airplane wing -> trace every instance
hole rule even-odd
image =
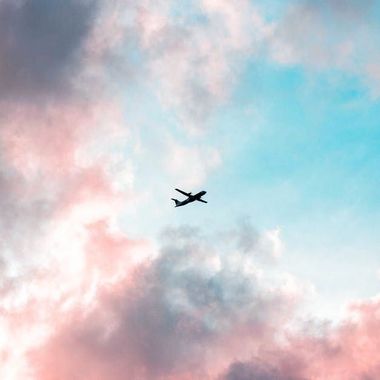
[[[209,203],[207,201],[200,199],[197,200],[204,203]]]
[[[175,190],[186,196],[190,196],[191,194],[192,193],[187,193],[181,190],[176,188]]]

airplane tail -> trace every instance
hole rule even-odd
[[[176,207],[175,205],[176,208],[180,202],[181,201],[176,200],[178,199],[171,198],[175,203]]]

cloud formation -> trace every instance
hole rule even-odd
[[[0,67],[0,83],[2,90],[0,97],[0,206],[0,232],[2,236],[0,244],[0,294],[0,377],[6,380],[28,378],[29,370],[26,360],[26,352],[38,342],[53,328],[57,313],[73,304],[87,302],[99,283],[110,281],[120,272],[98,253],[92,246],[113,247],[109,259],[116,259],[118,249],[123,251],[123,255],[134,249],[135,243],[124,237],[120,237],[111,226],[115,211],[122,196],[126,200],[124,190],[117,189],[112,178],[112,155],[105,157],[91,150],[94,140],[102,140],[102,150],[106,151],[114,135],[122,136],[119,102],[105,98],[104,93],[98,91],[95,100],[87,90],[96,88],[96,84],[79,78],[92,57],[86,47],[92,37],[93,19],[98,13],[95,1],[74,1],[62,2],[37,0],[16,2],[4,1],[0,3],[1,34],[0,39],[1,62]],[[87,266],[90,256],[92,264]]]
[[[68,104],[68,100],[43,109],[28,105],[17,106],[12,110],[8,109],[7,121],[3,122],[0,137],[2,152],[0,173],[1,183],[1,201],[0,230],[3,237],[1,241],[1,277],[0,284],[1,298],[0,338],[2,350],[1,374],[3,379],[23,378],[23,372],[16,372],[23,366],[23,352],[53,326],[54,309],[59,310],[67,302],[81,302],[90,295],[94,285],[118,274],[118,270],[108,263],[107,259],[93,250],[90,265],[86,265],[90,254],[86,251],[87,239],[107,248],[107,241],[119,240],[109,231],[112,218],[122,196],[126,201],[125,194],[115,187],[110,177],[108,160],[94,158],[89,162],[82,162],[79,152],[87,146],[94,134],[99,138],[93,127],[105,122],[109,125],[114,108],[104,104]],[[117,246],[129,248],[128,239],[122,237],[123,244],[115,243],[115,248],[107,256],[111,263],[118,262]],[[83,298],[75,296],[80,288]],[[17,347],[11,344],[15,340],[19,341]],[[114,270],[107,270],[110,265]]]
[[[275,26],[267,24],[247,0],[225,1],[204,0],[194,3],[190,12],[173,2],[155,1],[132,2],[120,0],[110,5],[96,0],[28,0],[13,2],[6,0],[0,2],[0,201],[0,378],[7,380],[31,379],[36,380],[207,379],[240,380],[376,378],[380,376],[377,332],[379,328],[379,301],[358,303],[347,321],[336,327],[297,330],[297,308],[308,288],[286,273],[277,273],[275,262],[281,251],[281,241],[278,230],[258,232],[246,221],[216,236],[189,226],[166,229],[159,243],[132,239],[118,227],[121,205],[134,197],[123,185],[119,168],[126,166],[126,158],[115,153],[116,147],[127,134],[124,115],[117,96],[111,97],[106,84],[93,81],[93,69],[104,80],[109,73],[106,60],[131,48],[125,41],[131,42],[137,59],[136,70],[147,72],[163,104],[177,111],[186,131],[199,131],[215,109],[227,99],[244,58],[264,49],[261,43],[271,41],[269,48],[272,59],[281,64],[302,64],[320,67],[333,66],[377,78],[378,72],[372,51],[373,40],[363,47],[367,61],[356,66],[360,41],[367,35],[366,10],[358,14],[356,2],[297,3]],[[222,160],[215,148],[179,144],[173,139],[161,157],[176,158],[166,165],[167,172],[178,176],[190,155],[195,161],[194,172],[184,179],[190,185],[199,185]],[[338,37],[326,45],[325,27],[329,17],[337,19]],[[359,35],[349,41],[351,23]],[[206,165],[201,160],[205,153],[210,157]],[[299,18],[311,22],[295,23]]]
[[[269,278],[256,266],[254,251],[249,255],[224,250],[195,228],[185,226],[166,230],[163,236],[162,247],[157,258],[137,268],[132,277],[128,277],[113,286],[103,290],[94,309],[89,314],[77,309],[75,313],[61,317],[58,332],[32,356],[37,378],[44,379],[75,378],[76,374],[89,379],[122,379],[126,376],[133,379],[204,378],[214,378],[232,357],[250,358],[250,351],[273,339],[273,332],[278,324],[285,327],[300,294],[289,286],[287,278]]]
[[[370,0],[358,2],[353,0],[347,1],[334,0],[312,1],[307,0],[291,3],[286,13],[272,25],[271,37],[266,41],[269,55],[275,62],[286,65],[299,65],[318,70],[340,70],[351,75],[355,75],[362,79],[364,84],[370,88],[374,95],[378,96],[380,87],[377,64],[380,55],[379,44],[378,2]]]
[[[379,301],[358,303],[352,307],[350,318],[336,326],[304,321],[302,330],[294,327],[296,307],[306,289],[299,283],[291,281],[285,276],[272,276],[270,267],[258,265],[255,247],[248,256],[231,245],[228,250],[194,227],[183,226],[179,228],[170,228],[163,235],[159,254],[156,258],[137,267],[121,280],[100,290],[96,303],[89,309],[76,308],[59,316],[56,331],[30,356],[36,378],[43,380],[68,379],[77,376],[93,379],[166,379],[264,380],[351,379],[377,378],[380,373],[377,331],[380,322],[378,317]]]
[[[86,40],[91,32],[97,5],[97,0],[70,0],[63,3],[55,0],[11,1],[5,0],[0,3],[0,53],[2,57],[0,68],[0,83],[1,89],[0,100],[6,100],[21,99],[26,100],[31,98],[35,100],[39,97],[55,96],[66,91],[74,84],[72,79],[80,69],[80,60]]]
[[[255,51],[257,43],[256,39],[263,32],[261,20],[248,0],[240,0],[233,3],[226,1],[203,0],[194,3],[184,10],[183,5],[171,1],[167,2],[147,1],[143,2],[138,12],[138,32],[141,37],[142,50],[148,60],[148,67],[154,78],[159,78],[159,87],[160,97],[163,103],[177,110],[184,127],[191,131],[199,131],[204,127],[205,123],[214,110],[226,100],[241,68],[242,59],[250,53]]]
[[[167,142],[165,152],[166,150],[165,165],[170,175],[174,176],[176,183],[181,183],[181,186],[189,188],[196,188],[203,184],[208,176],[221,165],[221,156],[218,150],[213,147],[197,145],[189,145],[187,146],[172,139]],[[190,161],[192,165],[188,165]]]
[[[380,374],[380,357],[376,348],[380,342],[375,332],[379,326],[379,301],[376,299],[372,301],[359,303],[353,306],[349,319],[337,327],[323,326],[310,328],[308,332],[292,336],[284,346],[279,345],[258,353],[255,358],[245,362],[234,362],[222,377],[223,380],[263,379],[268,380],[294,380],[313,379],[320,380],[328,378],[333,380],[344,379],[377,379]]]

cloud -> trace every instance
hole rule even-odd
[[[284,380],[302,380],[302,378],[286,373],[273,366],[269,363],[262,363],[258,360],[256,363],[255,361],[244,363],[240,362],[236,362],[232,364],[225,375],[221,377],[221,380]]]
[[[91,156],[87,151],[87,161],[83,161],[82,149],[86,150],[92,140],[101,138],[103,122],[112,127],[115,105],[101,103],[73,102],[67,99],[43,108],[25,104],[9,106],[0,131],[1,156],[0,161],[1,200],[0,227],[1,235],[7,237],[1,240],[1,271],[0,290],[2,297],[0,304],[0,314],[1,378],[8,379],[26,378],[25,351],[41,339],[53,326],[56,313],[72,304],[88,302],[99,283],[110,281],[119,273],[119,262],[123,255],[125,264],[134,247],[134,242],[124,237],[119,237],[112,225],[112,220],[120,206],[121,199],[125,202],[129,199],[124,190],[114,186],[108,160],[103,157]],[[11,343],[17,340],[17,347]],[[103,139],[103,145],[109,136]],[[103,253],[110,250],[108,256]]]
[[[178,228],[169,228],[163,235],[159,256],[149,263],[145,263],[130,277],[105,289],[98,299],[98,306],[89,313],[84,314],[79,310],[60,319],[58,331],[31,355],[37,379],[75,378],[76,374],[89,379],[123,379],[126,375],[133,379],[206,378],[207,374],[214,378],[232,357],[248,358],[251,350],[272,338],[273,331],[278,324],[286,326],[288,318],[298,299],[297,294],[289,294],[279,278],[270,285],[261,279],[262,274],[254,268],[254,255],[242,257],[240,253],[223,252],[206,236],[196,229],[186,226]]]
[[[90,198],[96,194],[112,194],[113,189],[107,177],[108,166],[105,160],[90,160],[86,163],[79,160],[79,152],[88,145],[91,140],[99,138],[99,125],[106,122],[110,127],[108,133],[112,135],[112,124],[118,117],[116,105],[75,101],[67,101],[42,107],[31,105],[9,105],[0,132],[0,144],[2,153],[0,160],[1,200],[2,212],[0,216],[0,228],[8,233],[7,246],[13,241],[22,241],[29,236],[31,236],[60,210],[61,213],[74,204],[83,203],[85,196]]]
[[[117,231],[114,220],[120,207],[120,201],[128,202],[130,192],[119,186],[119,178],[115,179],[114,151],[110,152],[110,146],[123,139],[125,134],[119,103],[114,97],[105,96],[105,88],[99,89],[98,83],[82,75],[89,66],[98,65],[97,57],[91,56],[88,46],[96,17],[102,16],[95,1],[71,1],[63,2],[38,0],[16,2],[0,1],[0,51],[3,57],[0,67],[0,84],[2,91],[0,98],[0,232],[3,237],[0,242],[0,294],[0,378],[8,380],[30,377],[26,360],[26,352],[41,341],[51,330],[58,315],[78,304],[90,304],[99,284],[111,283],[128,269],[118,266],[121,259],[127,266],[139,244]],[[109,250],[108,256],[102,253]]]
[[[56,328],[39,347],[29,353],[35,379],[43,380],[68,379],[80,376],[89,379],[142,379],[289,380],[356,379],[377,378],[380,373],[377,331],[379,327],[379,301],[375,300],[354,304],[346,320],[337,325],[308,320],[300,321],[294,312],[307,289],[300,283],[290,292],[284,277],[272,273],[272,267],[257,263],[257,245],[249,253],[240,251],[237,243],[227,247],[195,227],[184,226],[177,228],[169,228],[163,233],[158,254],[129,271],[115,282],[99,287],[93,306],[84,308],[80,304],[55,318]],[[98,244],[99,252],[104,252],[103,246]],[[105,250],[111,252],[114,248]]]
[[[138,70],[147,70],[163,103],[178,112],[186,130],[201,130],[214,110],[228,97],[243,58],[254,51],[271,31],[247,0],[233,2],[205,0],[196,3],[189,13],[173,2],[117,2],[124,7],[120,17],[114,17],[114,8],[95,1],[26,1],[12,2],[4,0],[0,5],[0,49],[3,59],[0,65],[1,107],[0,152],[0,250],[0,377],[5,380],[24,379],[48,380],[85,379],[201,379],[290,378],[347,378],[347,374],[358,377],[378,377],[378,301],[359,304],[354,309],[355,317],[339,326],[313,332],[292,331],[297,322],[296,309],[307,288],[288,274],[279,272],[274,262],[258,258],[279,256],[281,242],[278,230],[259,232],[246,222],[215,235],[187,226],[166,229],[158,244],[131,239],[117,224],[122,205],[133,197],[133,172],[126,173],[130,184],[127,192],[120,178],[120,169],[129,162],[121,152],[126,139],[123,111],[116,96],[110,97],[107,85],[101,86],[88,74],[94,70],[105,80],[109,68],[101,65],[125,48],[124,39],[136,42]],[[167,159],[167,171],[189,185],[199,184],[222,162],[217,149],[199,145],[193,146],[173,140],[162,153]],[[306,62],[296,45],[291,45],[294,62]],[[195,170],[182,177],[190,157]],[[312,7],[313,17],[319,20],[321,9]],[[344,13],[344,17],[359,22],[353,12]],[[297,42],[288,36],[279,46]]]
[[[233,362],[221,379],[225,380],[244,380],[248,378],[271,380],[295,380],[312,379],[321,380],[326,378],[336,380],[344,378],[349,379],[374,379],[380,376],[380,357],[376,348],[380,342],[375,332],[379,326],[379,300],[370,301],[366,301],[353,305],[351,312],[346,321],[337,326],[321,325],[310,326],[305,330],[291,336],[285,345],[278,344],[267,350],[256,353],[255,359],[244,362]]]
[[[29,0],[13,1],[5,0],[0,3],[0,53],[2,57],[0,68],[0,86],[2,90],[0,96],[1,100],[35,100],[64,93],[74,84],[73,80],[81,69],[80,62],[86,40],[90,34],[97,7],[97,0],[71,0],[63,2],[56,0]]]
[[[278,64],[290,66],[299,65],[312,70],[340,70],[351,75],[359,76],[376,97],[379,90],[377,63],[380,55],[378,38],[379,26],[376,19],[376,3],[370,0],[361,2],[354,1],[326,0],[315,2],[306,0],[289,3],[284,9],[284,13],[269,21],[265,18],[265,11],[259,12],[254,3],[244,0],[232,2],[224,1],[200,0],[185,7],[175,2],[153,2],[146,0],[129,6],[129,18],[133,20],[124,30],[125,35],[137,37],[139,63],[150,82],[149,89],[155,91],[164,106],[175,111],[182,128],[191,133],[198,133],[204,129],[214,112],[228,100],[239,76],[248,60],[265,57]]]
[[[379,44],[379,25],[376,18],[377,13],[376,2],[371,0],[359,2],[354,0],[346,1],[335,0],[311,1],[306,0],[290,4],[284,16],[280,17],[272,26],[272,35],[266,42],[270,58],[277,63],[285,65],[301,65],[305,67],[320,70],[340,70],[349,74],[361,77],[364,83],[370,88],[374,95],[378,94],[380,86],[377,72],[374,68],[380,55]]]
[[[236,239],[236,243],[240,251],[247,254],[253,253],[258,257],[274,259],[280,257],[282,249],[282,243],[280,237],[280,229],[267,230],[265,233],[259,234],[253,226],[249,218],[241,218],[235,230],[225,234],[225,240],[232,239]]]
[[[143,53],[147,58],[147,66],[153,77],[159,79],[159,85],[158,89],[161,101],[178,112],[181,122],[186,129],[193,132],[202,130],[213,111],[227,99],[242,65],[242,60],[255,50],[257,43],[256,38],[260,39],[263,32],[261,19],[249,1],[241,0],[233,2],[225,1],[202,0],[195,3],[185,10],[182,5],[172,2],[143,2],[138,14],[138,32],[141,37],[141,44]]]
[[[173,178],[173,182],[178,184],[179,187],[183,186],[184,187],[192,188],[200,186],[204,183],[208,176],[220,166],[222,161],[221,156],[217,148],[206,146],[199,144],[188,145],[182,144],[173,139],[169,139],[166,145],[164,161],[165,166],[168,172]]]

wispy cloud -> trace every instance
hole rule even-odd
[[[174,2],[152,2],[145,2],[138,12],[138,22],[143,52],[148,56],[148,67],[154,78],[158,78],[160,97],[163,103],[176,109],[185,128],[192,131],[196,131],[202,129],[212,112],[227,99],[231,88],[241,68],[241,60],[250,52],[255,50],[255,35],[261,24],[249,1],[241,0],[236,2],[204,0],[194,3],[189,17],[178,17],[182,6]],[[188,10],[181,10],[184,16]]]
[[[351,75],[357,76],[362,79],[363,83],[370,88],[374,95],[378,95],[379,89],[378,73],[375,67],[380,55],[379,42],[378,4],[371,0],[359,2],[355,1],[324,0],[316,2],[310,1],[301,1],[290,4],[287,11],[283,17],[273,23],[273,33],[267,41],[269,56],[277,63],[291,66],[300,65],[306,68],[321,70],[341,70]]]

